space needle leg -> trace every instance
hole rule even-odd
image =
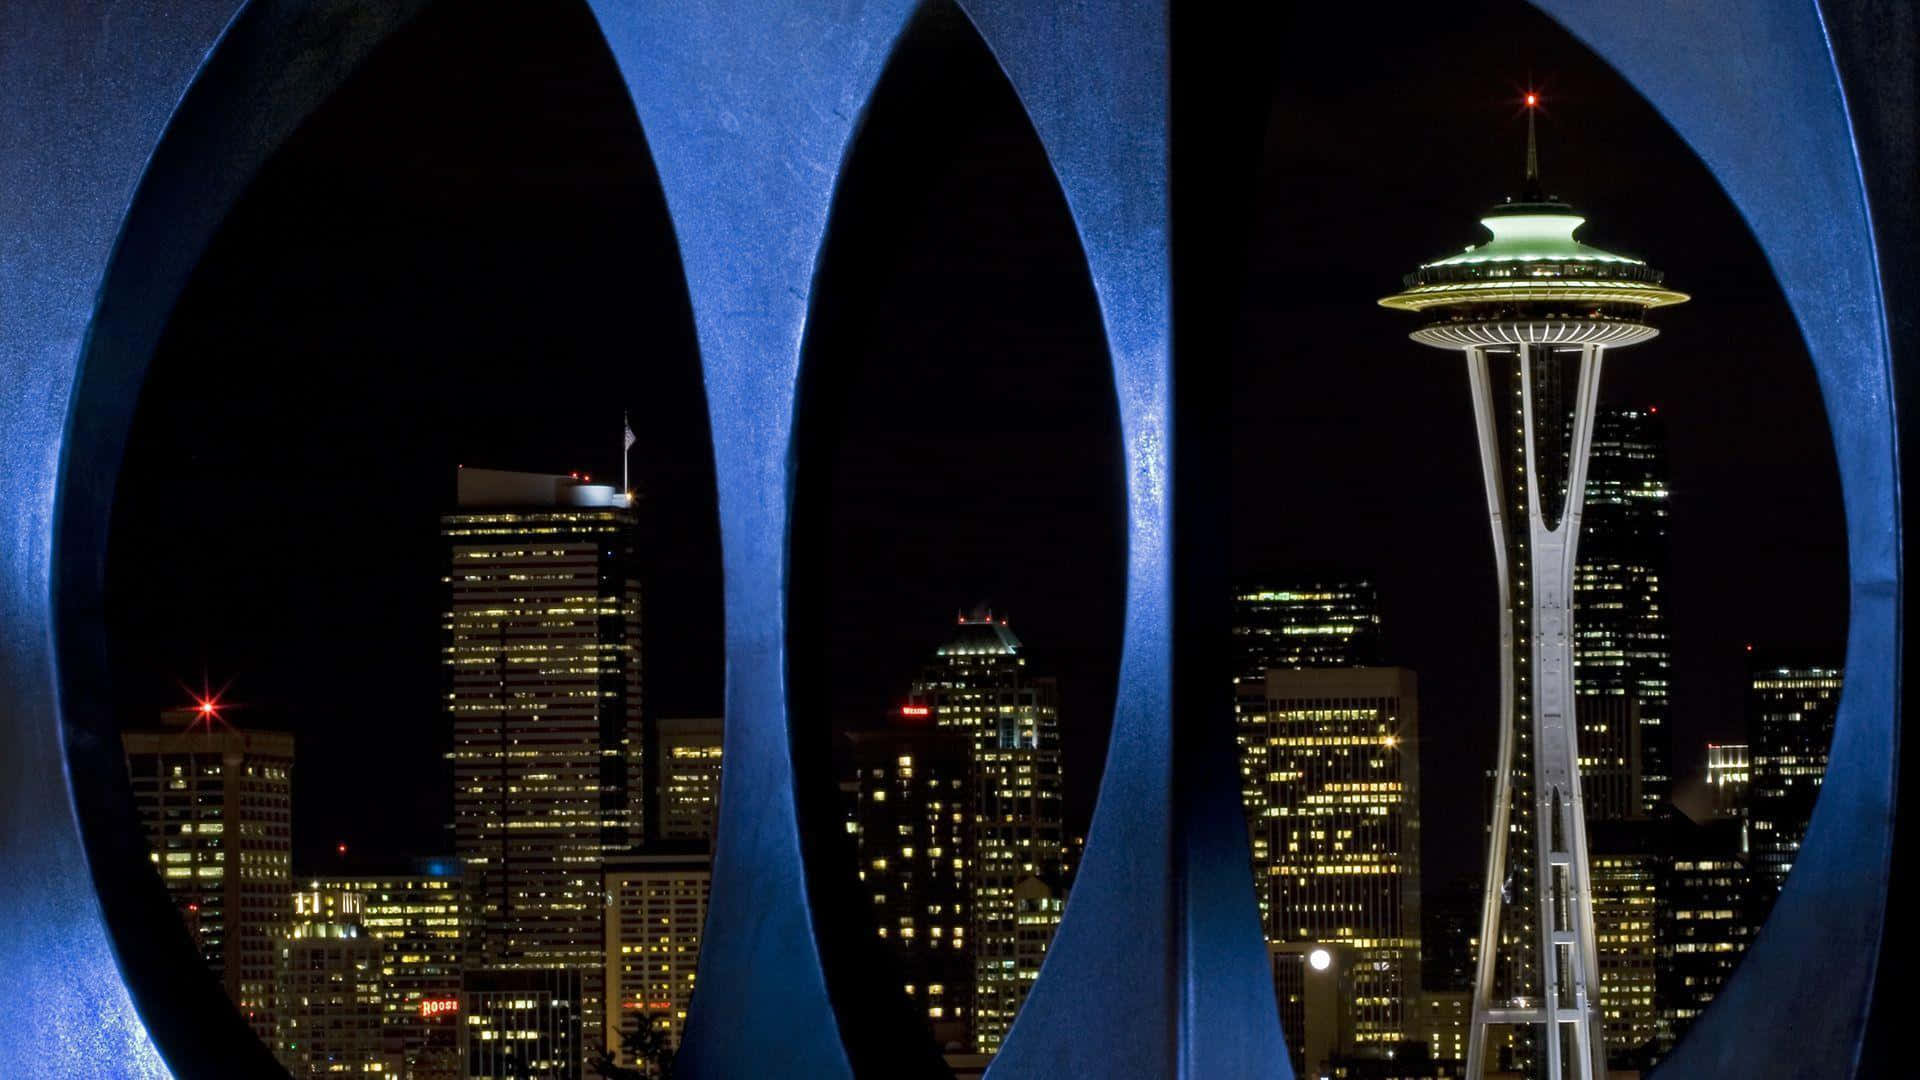
[[[1501,689],[1493,814],[1489,834],[1481,923],[1469,1034],[1467,1076],[1476,1080],[1486,1072],[1490,1027],[1494,1022],[1493,982],[1499,947],[1510,816],[1512,753],[1513,676],[1512,647],[1513,619],[1498,439],[1486,349],[1475,347],[1465,351],[1495,557],[1499,596]]]
[[[1537,479],[1534,436],[1539,423],[1559,424],[1559,417],[1535,417],[1532,385],[1535,358],[1557,364],[1550,347],[1523,346],[1522,376],[1530,511],[1534,681],[1533,714],[1539,918],[1538,925],[1545,1032],[1546,1075],[1554,1080],[1591,1080],[1604,1074],[1604,1035],[1598,1000],[1600,988],[1591,906],[1590,868],[1580,779],[1573,662],[1572,601],[1578,533],[1599,377],[1599,351],[1583,345],[1567,466],[1567,488],[1557,528],[1548,529]]]

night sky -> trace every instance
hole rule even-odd
[[[296,862],[311,866],[338,841],[365,855],[450,850],[446,726],[438,707],[439,515],[459,464],[618,476],[621,409],[633,411],[635,472],[656,567],[646,600],[647,706],[661,716],[717,713],[721,694],[719,565],[708,436],[686,294],[642,133],[584,4],[442,3],[384,50],[277,155],[207,252],[160,345],[130,441],[109,554],[117,697],[128,723],[146,723],[206,677],[239,705],[233,721],[298,733]],[[1515,102],[1529,78],[1547,100],[1540,147],[1546,186],[1590,216],[1585,241],[1647,258],[1695,301],[1661,315],[1662,337],[1609,359],[1604,399],[1658,407],[1669,422],[1675,540],[1669,596],[1677,775],[1697,771],[1705,739],[1738,739],[1744,644],[1839,649],[1845,633],[1845,555],[1835,472],[1816,385],[1791,318],[1747,229],[1703,168],[1642,100],[1546,18],[1519,3],[1382,18],[1362,5],[1299,5],[1272,50],[1273,97],[1234,355],[1232,571],[1241,576],[1305,567],[1370,573],[1382,589],[1389,657],[1420,675],[1428,878],[1435,882],[1475,869],[1496,696],[1494,585],[1465,377],[1458,358],[1408,342],[1411,318],[1375,306],[1409,268],[1482,239],[1474,219],[1520,180],[1524,128]],[[961,19],[937,9],[906,44],[865,120],[828,241],[805,359],[815,451],[798,462],[801,502],[819,508],[796,575],[824,575],[827,610],[817,626],[836,729],[879,724],[961,609],[989,603],[1061,679],[1070,809],[1078,832],[1093,801],[1113,699],[1124,561],[1118,432],[1097,309],[1062,197],[1013,95]]]

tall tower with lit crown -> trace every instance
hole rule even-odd
[[[1427,319],[1411,336],[1422,344],[1464,352],[1474,409],[1499,583],[1501,690],[1500,731],[1467,1076],[1484,1074],[1491,1027],[1515,1026],[1518,1066],[1548,1080],[1605,1078],[1606,1070],[1575,707],[1572,610],[1576,548],[1602,361],[1607,350],[1645,342],[1658,332],[1646,322],[1649,310],[1689,299],[1663,286],[1663,275],[1643,262],[1588,246],[1573,238],[1585,219],[1540,187],[1534,124],[1535,96],[1529,93],[1525,192],[1492,208],[1481,221],[1493,239],[1407,274],[1404,290],[1379,302]]]

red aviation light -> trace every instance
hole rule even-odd
[[[344,842],[336,845],[336,853],[340,856],[345,856],[348,852],[348,845]]]
[[[422,998],[419,1003],[419,1010],[421,1018],[432,1018],[459,1012],[459,999],[452,997],[440,997],[438,998]]]
[[[1527,93],[1525,97],[1525,104],[1529,107],[1536,107],[1538,100],[1536,93]]]

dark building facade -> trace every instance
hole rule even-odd
[[[1826,658],[1780,653],[1756,653],[1750,662],[1747,704],[1750,741],[1750,846],[1759,880],[1776,891],[1783,886],[1794,864],[1826,772],[1843,679],[1842,665]]]
[[[1588,836],[1592,907],[1601,983],[1599,999],[1610,1066],[1623,1070],[1648,1066],[1656,1037],[1657,1005],[1658,929],[1662,913],[1660,898],[1668,822],[1661,818],[1591,822]]]
[[[1574,585],[1576,686],[1580,724],[1583,787],[1589,817],[1606,819],[1667,814],[1672,794],[1670,729],[1668,725],[1671,652],[1663,590],[1670,561],[1670,499],[1664,423],[1655,408],[1604,408],[1596,411]]]
[[[235,729],[208,707],[167,712],[159,729],[124,731],[122,741],[135,806],[155,867],[208,968],[257,1035],[270,1045],[276,1038],[275,1002],[276,939],[290,917],[294,737],[284,732]]]
[[[1477,875],[1454,879],[1438,887],[1423,883],[1421,893],[1422,982],[1425,989],[1438,992],[1466,992],[1472,989],[1481,913],[1481,882]]]
[[[470,971],[465,977],[460,1001],[466,1080],[582,1080],[583,1066],[581,973],[577,968]]]
[[[975,782],[972,738],[967,732],[930,726],[927,717],[911,717],[917,724],[901,724],[883,730],[850,733],[857,786],[855,818],[860,879],[872,902],[877,931],[899,959],[910,996],[923,1007],[937,1042],[956,1053],[972,1048],[975,957],[970,936],[973,924]]]
[[[1765,898],[1742,847],[1745,822],[1733,817],[1698,824],[1676,814],[1667,832],[1668,847],[1662,862],[1659,900],[1657,997],[1658,1007],[1656,1049],[1663,1054],[1680,1040],[1730,977],[1757,933]]]
[[[1068,865],[1064,820],[1057,682],[1029,671],[1023,645],[1004,620],[979,611],[957,619],[953,637],[938,649],[913,686],[902,718],[927,719],[937,728],[964,733],[970,740],[973,821],[969,941],[975,961],[973,1039],[977,1053],[995,1054],[1036,976],[1052,931],[1041,931],[1034,919],[1032,878],[1044,883],[1054,900],[1064,895]]]
[[[1234,591],[1232,626],[1235,678],[1261,678],[1268,669],[1331,668],[1379,665],[1382,661],[1381,624],[1377,591],[1371,580],[1363,576],[1327,574],[1272,578],[1240,585]]]
[[[574,970],[580,979],[580,999],[570,1005],[592,1044],[601,1040],[604,951],[602,863],[643,835],[640,584],[634,515],[623,495],[577,478],[466,468],[459,473],[458,509],[440,520],[449,558],[443,637],[445,700],[452,728],[455,844],[475,906],[467,964],[474,969]]]

